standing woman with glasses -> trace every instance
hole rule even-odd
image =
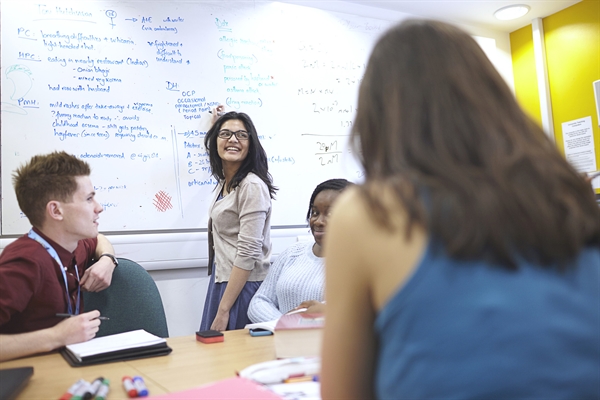
[[[271,176],[268,170],[267,156],[259,140],[253,122],[246,113],[228,112],[219,118],[208,131],[204,143],[208,151],[212,174],[219,182],[209,212],[209,272],[211,276],[200,327],[200,331],[210,329],[222,331],[240,329],[250,322],[247,316],[248,304],[266,276],[270,265],[271,245],[270,237],[271,201],[277,189],[273,185]]]

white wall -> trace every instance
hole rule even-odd
[[[187,269],[165,270],[157,270],[149,271],[156,283],[160,293],[165,309],[169,331],[169,335],[172,337],[192,334],[199,329],[204,303],[209,281],[207,274],[207,268],[191,268]]]

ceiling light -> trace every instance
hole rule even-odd
[[[497,10],[494,14],[495,17],[500,20],[511,20],[519,18],[523,16],[529,12],[530,8],[528,5],[520,4],[518,5],[514,5],[503,7]]]

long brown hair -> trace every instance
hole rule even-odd
[[[463,259],[482,258],[512,269],[519,257],[544,265],[553,263],[564,264],[585,245],[600,246],[600,212],[591,187],[564,159],[538,126],[527,117],[518,105],[512,93],[476,42],[462,30],[442,22],[409,20],[393,28],[383,35],[372,52],[359,93],[357,117],[353,126],[352,141],[361,155],[367,183],[361,188],[378,222],[388,228],[388,212],[373,189],[373,182],[383,183],[393,189],[398,200],[409,216],[408,233],[415,224],[421,224],[431,236],[441,241],[451,256]]]

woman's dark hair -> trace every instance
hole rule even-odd
[[[330,179],[319,184],[314,190],[310,199],[309,206],[306,219],[309,220],[316,196],[321,192],[325,190],[330,190],[341,191],[347,187],[347,186],[353,184],[345,179]]]
[[[209,130],[206,135],[204,140],[204,144],[208,151],[212,176],[219,180],[225,179],[223,168],[222,161],[216,150],[216,145],[218,133],[225,122],[231,120],[238,120],[243,123],[250,137],[247,157],[243,161],[240,167],[230,182],[228,181],[227,190],[230,191],[236,188],[249,172],[253,172],[267,185],[271,198],[275,199],[275,193],[278,189],[274,186],[272,177],[268,170],[268,165],[267,156],[259,140],[254,124],[247,114],[232,111],[225,114],[219,118]]]
[[[458,28],[441,22],[409,20],[389,30],[377,43],[370,57],[360,89],[357,114],[352,131],[352,144],[361,156],[367,183],[360,189],[379,224],[389,228],[388,209],[383,205],[378,185],[383,184],[392,188],[400,204],[408,214],[408,235],[415,224],[422,225],[433,238],[440,239],[449,255],[462,259],[482,258],[510,269],[515,268],[518,257],[547,266],[553,263],[563,266],[586,245],[600,246],[600,212],[591,187],[566,161],[540,128],[528,118],[518,105],[513,94],[473,38]]]

